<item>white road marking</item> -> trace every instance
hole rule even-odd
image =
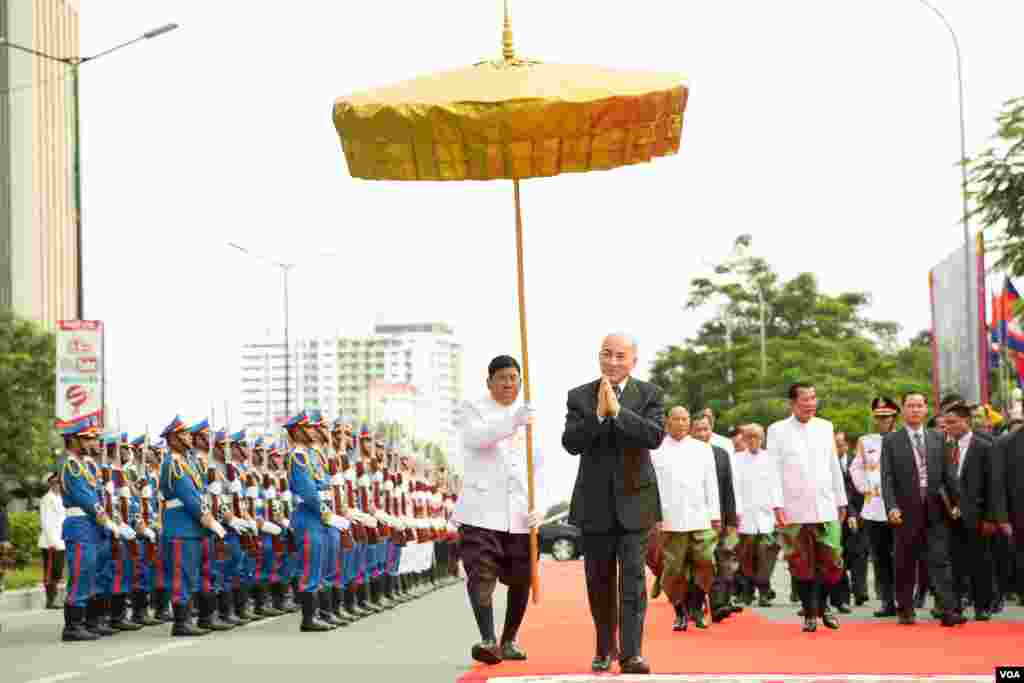
[[[173,642],[155,649],[136,654],[102,663],[96,668],[103,669],[136,660],[176,649],[193,645],[197,641],[183,641],[181,642]]]
[[[34,679],[27,683],[56,683],[59,681],[65,681],[82,675],[82,672],[67,672],[64,673],[42,678]]]
[[[4,619],[26,617],[24,616],[41,615],[53,612],[52,613],[56,616],[56,611],[52,610],[39,609],[37,610],[33,610],[18,612],[7,614],[0,612],[0,620]]]
[[[610,676],[619,681],[633,681],[640,683],[661,681],[665,683],[699,683],[719,681],[723,682],[750,683],[784,682],[815,683],[822,681],[845,681],[870,683],[893,681],[923,683],[940,683],[944,681],[969,681],[973,683],[987,683],[991,681],[991,676],[968,675],[929,675],[849,674],[808,675],[774,674],[750,675],[728,675],[724,674],[704,675],[683,674],[621,675]],[[600,674],[568,674],[564,675],[546,675],[495,677],[486,679],[508,683],[571,683],[577,681],[591,681],[609,676]]]

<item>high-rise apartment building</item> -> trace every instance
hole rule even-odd
[[[74,155],[74,96],[69,66],[0,45],[0,307],[9,307],[21,315],[53,327],[58,320],[77,318],[77,253]],[[56,56],[77,56],[79,52],[79,20],[77,3],[69,0],[0,0],[0,36],[9,42]]]
[[[443,323],[376,325],[372,335],[365,337],[322,337],[291,340],[287,365],[284,342],[267,336],[265,341],[247,344],[242,347],[240,362],[242,423],[252,430],[272,432],[284,422],[288,414],[302,408],[319,409],[329,416],[342,415],[358,424],[365,420],[372,425],[382,421],[400,421],[419,439],[439,442],[454,464],[459,448],[454,422],[457,407],[462,398],[462,350],[449,326]],[[289,380],[287,390],[290,409],[286,409],[286,366]]]

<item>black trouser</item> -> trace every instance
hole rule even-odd
[[[1013,541],[1001,534],[997,534],[988,539],[988,544],[991,555],[994,590],[996,597],[1002,596],[1015,591],[1014,578],[1014,552]],[[1014,528],[1015,535],[1018,529]]]
[[[992,605],[993,591],[993,568],[988,539],[979,534],[976,527],[965,525],[960,519],[951,530],[951,551],[952,559],[954,599],[953,607],[958,609],[962,604],[965,597],[970,596],[976,609],[990,609]]]
[[[645,562],[649,530],[642,531],[583,535],[584,562],[589,604],[596,631],[596,653],[602,657],[615,654],[615,636],[616,624],[620,623],[621,645],[620,660],[640,656],[647,603],[647,594],[645,582]]]
[[[919,581],[918,566],[922,558],[926,561],[930,580],[934,588],[938,604],[948,611],[954,607],[950,551],[950,529],[944,520],[918,519],[910,526],[906,521],[894,531],[894,569],[897,604],[900,609],[913,610],[915,584]],[[926,584],[921,589],[927,590]]]
[[[54,589],[62,583],[64,573],[65,557],[65,551],[49,548],[43,549],[43,566],[44,570],[43,581],[44,586]]]
[[[844,524],[842,540],[843,550],[843,571],[840,579],[829,591],[829,600],[833,606],[848,605],[853,597],[863,597],[867,595],[867,566],[870,544],[866,530],[862,528],[855,530]]]
[[[878,585],[879,597],[883,604],[894,604],[894,538],[892,529],[888,523],[868,520],[864,520],[863,525],[868,537],[874,562],[875,580]]]

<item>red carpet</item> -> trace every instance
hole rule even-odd
[[[900,626],[893,621],[863,623],[847,622],[836,633],[821,626],[814,634],[801,633],[800,624],[775,622],[747,610],[703,631],[692,627],[686,633],[672,633],[673,610],[663,597],[649,604],[643,653],[651,667],[654,680],[666,674],[687,674],[684,680],[735,678],[773,680],[792,677],[839,680],[872,680],[955,675],[957,680],[993,680],[996,665],[1020,664],[1024,659],[1024,625],[995,620],[987,623],[972,622],[952,629],[943,628],[921,609],[917,626]],[[461,683],[478,683],[491,678],[521,677],[531,680],[572,680],[578,682],[610,677],[590,673],[590,661],[594,654],[594,633],[586,597],[582,562],[560,563],[548,560],[541,565],[541,605],[531,603],[518,641],[529,656],[528,662],[505,662],[496,666],[478,665],[462,677]]]

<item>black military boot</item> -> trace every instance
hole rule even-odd
[[[132,622],[144,626],[155,626],[164,622],[154,617],[150,616],[148,608],[149,607],[148,594],[143,591],[135,591],[132,597]]]
[[[396,603],[387,596],[387,590],[389,577],[385,574],[383,574],[375,579],[377,603],[383,609],[389,610],[395,607]]]
[[[296,612],[301,610],[298,595],[299,597],[299,580],[296,578],[292,578],[289,583],[286,592],[285,611],[290,612]]]
[[[342,589],[333,586],[330,590],[330,596],[332,609],[332,613],[336,620],[340,621],[347,626],[355,621],[355,617],[349,614],[345,607],[342,595]]]
[[[189,617],[189,608],[187,604],[175,604],[173,607],[173,618],[174,624],[171,632],[171,636],[187,637],[202,636],[207,635],[210,631],[198,628],[192,623]]]
[[[85,608],[69,607],[64,607],[65,621],[65,625],[62,634],[62,641],[67,642],[80,642],[97,640],[101,637],[96,633],[85,628]]]
[[[231,630],[234,626],[221,621],[218,617],[217,606],[217,594],[204,592],[199,594],[198,598],[199,604],[199,619],[196,625],[200,628],[212,631],[226,631]]]
[[[173,616],[170,609],[170,597],[168,592],[164,590],[157,590],[152,593],[153,598],[152,603],[155,611],[153,617],[163,623],[169,623],[173,621]]]
[[[317,614],[319,619],[334,629],[347,624],[336,618],[333,612],[333,607],[331,599],[331,593],[329,589],[321,589],[315,594],[317,600],[318,610]]]
[[[253,613],[257,619],[283,615],[284,613],[273,608],[273,606],[267,604],[267,594],[264,586],[260,584],[254,584],[251,588],[253,599]]]
[[[274,609],[282,613],[283,614],[288,613],[285,603],[286,595],[286,584],[279,582],[270,585],[271,603]]]
[[[233,627],[241,626],[244,623],[233,615],[233,592],[223,591],[217,594],[217,608],[220,621]]]
[[[61,606],[57,602],[57,586],[52,584],[45,586],[45,592],[46,598],[45,609],[61,609]]]
[[[248,589],[243,586],[234,590],[232,596],[234,604],[236,618],[244,625],[252,622],[254,618],[249,609],[248,594]]]
[[[347,588],[343,590],[343,599],[346,609],[355,621],[366,616],[366,614],[360,609],[356,603],[356,592]]]
[[[300,627],[300,632],[325,632],[331,630],[331,626],[319,620],[316,615],[315,594],[310,592],[299,593],[299,597],[302,613],[302,619]]]
[[[142,628],[142,624],[137,624],[127,619],[127,600],[128,596],[125,594],[111,596],[110,607],[110,627],[115,630],[120,631],[137,631]]]
[[[85,609],[85,626],[87,630],[100,636],[111,636],[117,632],[107,627],[102,618],[103,606],[103,599],[98,597],[94,597],[89,600]]]
[[[357,585],[355,591],[358,608],[367,616],[380,612],[369,603],[369,585],[367,581],[362,582],[364,583]]]

